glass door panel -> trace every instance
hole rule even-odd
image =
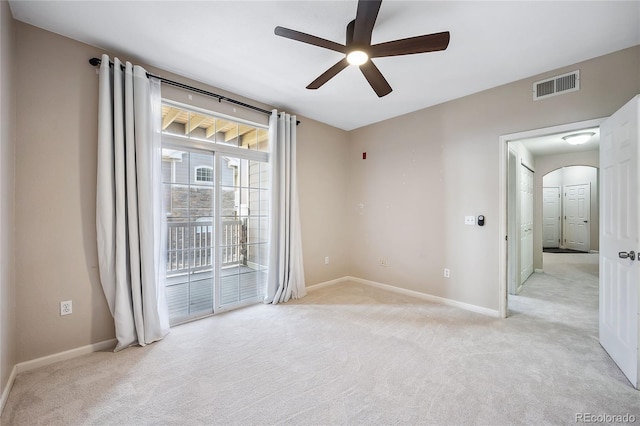
[[[204,153],[179,150],[163,149],[163,178],[165,211],[167,216],[167,240],[166,291],[170,322],[176,323],[198,316],[213,313],[213,303],[215,228],[215,188],[214,157],[212,153]]]
[[[220,246],[221,281],[220,296],[220,306],[241,303],[252,300],[260,300],[263,296],[266,277],[267,224],[268,212],[267,198],[268,174],[265,163],[227,156],[220,158],[221,175],[220,180],[222,227]]]

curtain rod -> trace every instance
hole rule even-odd
[[[237,100],[221,95],[171,80],[146,72],[147,77],[152,77],[157,79],[166,84],[197,93],[211,97],[217,98],[219,102],[225,101],[242,107],[260,112],[270,116],[272,112]],[[94,57],[88,61],[93,67],[101,65],[101,59]],[[113,62],[110,61],[110,66],[113,66]],[[296,124],[300,124],[299,119]]]

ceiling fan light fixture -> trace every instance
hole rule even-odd
[[[372,34],[381,5],[383,0],[358,0],[355,19],[347,24],[346,31],[345,44],[339,43],[295,30],[278,26],[274,30],[275,35],[341,53],[345,56],[305,87],[313,91],[321,87],[350,65],[356,65],[378,97],[383,97],[391,93],[393,89],[370,57],[381,58],[386,57],[408,55],[446,50],[451,36],[448,31],[388,41],[383,43],[371,44]]]
[[[349,52],[346,58],[349,63],[349,64],[358,66],[362,65],[368,61],[369,57],[366,52],[359,50],[354,50],[354,51]]]
[[[593,132],[580,132],[582,133],[577,133],[564,136],[561,138],[564,140],[568,143],[572,145],[578,145],[586,143],[590,138],[596,134]]]

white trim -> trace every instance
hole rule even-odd
[[[167,148],[177,150],[184,150],[185,147],[198,149],[208,153],[213,152],[217,154],[238,157],[244,159],[266,162],[269,162],[269,152],[246,149],[223,144],[210,142],[179,135],[166,133],[162,133],[162,142],[163,148]]]
[[[357,283],[408,296],[413,297],[430,302],[463,309],[469,311],[495,317],[499,317],[499,311],[486,308],[450,299],[440,297],[424,293],[406,289],[394,286],[373,281],[350,276],[346,276],[341,278],[313,285],[306,288],[307,292],[310,292],[322,288],[333,285],[351,281]]]
[[[508,231],[507,226],[507,182],[508,142],[554,134],[584,129],[592,127],[598,127],[607,117],[595,119],[538,129],[503,135],[499,137],[499,230],[498,234],[499,248],[499,273],[498,277],[499,281],[498,291],[499,311],[500,317],[506,318],[507,312],[507,245],[505,239]]]
[[[12,370],[6,385],[3,390],[2,395],[0,401],[0,416],[4,409],[17,375],[17,369],[15,365]]]
[[[115,348],[116,342],[116,338],[92,344],[61,352],[23,362],[16,364],[17,373],[21,373],[52,364],[57,362],[74,358],[95,352],[108,350],[111,351]]]
[[[350,277],[346,276],[341,278],[340,278],[324,282],[305,287],[307,292],[312,292],[319,289],[329,286],[342,283],[348,281]]]
[[[499,311],[486,308],[454,300],[428,294],[372,281],[353,277],[347,277],[347,280],[367,285],[400,294],[421,299],[426,301],[463,309],[469,311],[495,317],[499,317]]]
[[[600,118],[566,124],[543,128],[536,129],[504,135],[500,136],[500,140],[506,142],[510,142],[544,136],[580,130],[595,127],[599,127],[600,125],[607,117]]]
[[[542,269],[535,269],[534,272],[537,273],[544,273],[544,270]]]
[[[497,240],[499,245],[498,252],[499,267],[498,282],[498,295],[499,317],[506,318],[507,314],[507,299],[508,267],[507,257],[508,249],[508,242],[507,238],[509,234],[507,224],[508,211],[507,200],[507,186],[508,178],[507,173],[508,169],[509,155],[508,139],[504,136],[500,136],[499,141],[499,188],[498,186],[499,196],[498,223],[499,231]]]

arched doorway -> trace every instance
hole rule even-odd
[[[554,170],[544,175],[543,180],[542,192],[540,198],[542,205],[542,223],[541,232],[543,252],[558,253],[599,251],[599,199],[598,168],[590,166],[566,166]]]

